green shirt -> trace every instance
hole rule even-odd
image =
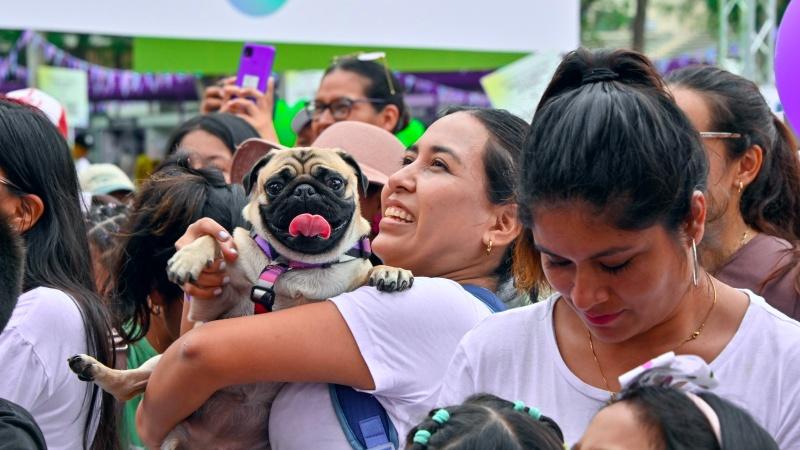
[[[144,449],[145,447],[137,434],[135,420],[137,409],[142,397],[140,394],[125,403],[122,420],[122,429],[120,434],[123,449]],[[154,356],[159,354],[150,344],[145,337],[138,341],[129,345],[127,353],[127,369],[135,369]]]

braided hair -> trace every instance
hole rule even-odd
[[[409,432],[406,441],[406,448],[412,450],[438,450],[443,449],[458,450],[490,448],[500,450],[564,450],[563,434],[554,420],[541,414],[538,409],[526,406],[521,402],[511,402],[490,394],[475,394],[460,405],[432,410],[427,418]]]

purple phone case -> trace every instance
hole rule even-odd
[[[257,88],[260,92],[266,92],[268,79],[271,73],[275,55],[275,48],[271,46],[251,43],[245,43],[242,52],[240,60],[236,83],[238,86],[246,88],[249,87]]]

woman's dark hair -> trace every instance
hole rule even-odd
[[[168,140],[166,149],[168,154],[172,154],[176,152],[183,138],[192,131],[201,130],[211,134],[220,139],[233,154],[241,142],[250,138],[258,138],[260,136],[253,126],[243,119],[235,115],[224,113],[210,113],[212,114],[201,115],[188,120],[179,126],[172,134]]]
[[[759,145],[763,152],[763,161],[758,176],[743,190],[740,208],[741,214],[747,224],[758,231],[780,237],[791,242],[800,240],[800,160],[797,153],[797,144],[788,129],[771,111],[755,83],[742,77],[713,66],[695,66],[671,72],[666,78],[667,83],[675,87],[688,89],[702,96],[711,113],[711,131],[726,131],[740,133],[742,138],[722,140],[726,148],[728,161],[736,161],[753,145]]]
[[[96,289],[105,300],[108,296],[110,276],[109,271],[116,257],[116,247],[120,230],[127,217],[129,210],[128,205],[116,201],[105,203],[95,203],[94,196],[89,210],[85,215],[88,241],[93,264],[95,270]]]
[[[774,439],[745,411],[712,393],[704,393],[698,394],[714,411],[719,418],[722,443],[718,443],[710,423],[704,414],[686,394],[674,388],[655,386],[637,386],[623,391],[616,402],[623,402],[632,406],[637,413],[641,422],[658,444],[651,447],[660,450],[734,450],[757,449],[762,450],[779,449]]]
[[[409,432],[406,439],[406,448],[414,450],[434,450],[438,449],[459,450],[475,449],[516,450],[562,450],[564,446],[562,430],[551,418],[541,415],[538,420],[531,415],[530,408],[524,407],[520,410],[515,409],[515,404],[490,394],[476,394],[467,399],[463,404],[444,408],[449,413],[449,418],[441,424],[433,419],[439,408],[432,410],[427,418]],[[426,444],[414,443],[414,437],[418,430],[424,430],[431,434]]]
[[[0,332],[1,334],[10,319],[22,289],[22,279],[24,272],[24,252],[21,240],[9,223],[7,217],[0,213]]]
[[[410,120],[410,114],[404,100],[404,89],[397,77],[381,63],[373,61],[363,61],[355,57],[346,57],[338,59],[325,70],[325,76],[337,70],[352,72],[368,80],[368,84],[365,90],[365,98],[382,100],[386,103],[372,104],[375,109],[380,112],[388,105],[395,105],[399,112],[397,123],[392,131],[396,133],[407,127]],[[390,86],[387,76],[390,77],[392,85]],[[391,93],[394,88],[394,94]]]
[[[215,169],[193,169],[189,167],[188,156],[183,153],[168,159],[136,193],[128,220],[123,226],[120,235],[119,249],[113,268],[110,295],[115,327],[126,342],[134,342],[146,335],[150,325],[150,308],[147,299],[152,290],[156,290],[168,301],[178,300],[182,294],[181,288],[168,280],[166,270],[167,262],[175,253],[175,243],[192,223],[204,217],[212,218],[231,233],[236,226],[245,226],[241,212],[247,201],[243,188],[239,185],[227,185],[221,172]]]
[[[662,80],[649,60],[641,54],[626,50],[594,50],[578,49],[565,56],[540,101],[525,143],[521,163],[518,201],[521,218],[528,227],[534,226],[533,205],[577,200],[586,202],[618,227],[626,230],[643,229],[660,222],[668,231],[675,233],[690,214],[691,197],[694,191],[706,189],[707,162],[699,135],[666,90]],[[536,277],[525,275],[525,266],[534,252],[531,236],[524,236],[519,242],[516,258],[525,264],[518,264],[517,277],[529,280]]]
[[[797,143],[788,129],[771,111],[755,83],[742,77],[713,66],[695,66],[671,72],[665,80],[674,87],[690,90],[700,95],[710,111],[711,131],[727,131],[741,134],[742,138],[722,140],[726,150],[726,161],[735,162],[753,145],[761,146],[763,154],[761,168],[754,180],[744,189],[740,203],[740,212],[746,224],[758,231],[784,239],[792,243],[794,255],[776,275],[780,275],[800,262],[800,160],[797,153]],[[796,282],[796,288],[800,293],[800,278]]]
[[[8,189],[15,195],[34,194],[42,200],[44,209],[38,221],[22,235],[26,247],[25,270],[23,280],[23,292],[40,287],[47,287],[60,290],[70,295],[80,310],[86,335],[87,352],[107,366],[113,366],[113,354],[110,343],[111,329],[107,312],[95,289],[89,250],[80,204],[79,186],[76,172],[67,143],[52,123],[39,111],[9,99],[0,98],[0,164],[8,179],[18,187]],[[93,449],[117,449],[116,422],[113,398],[93,386],[86,392],[91,394],[87,405],[95,405],[98,394],[103,396],[97,431],[92,438],[91,431],[95,411],[91,408],[84,426],[84,442],[90,442]]]

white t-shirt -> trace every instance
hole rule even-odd
[[[544,414],[553,418],[563,430],[566,442],[570,446],[579,440],[595,413],[604,406],[610,395],[607,391],[586,384],[570,371],[562,358],[556,343],[552,317],[557,294],[543,302],[494,315],[467,334],[459,345],[444,379],[438,403],[442,405],[458,404],[474,393],[488,392],[512,401],[521,400],[528,405],[538,407]],[[721,384],[713,392],[746,409],[776,440],[781,449],[800,449],[800,324],[768,305],[764,299],[745,290],[751,300],[742,323],[730,342],[710,365]]]
[[[402,446],[408,430],[419,422],[434,405],[439,384],[460,339],[481,320],[491,314],[489,309],[455,282],[446,279],[416,277],[412,289],[403,292],[386,294],[369,287],[363,287],[331,299],[339,310],[351,331],[373,378],[376,388],[371,391],[386,410],[396,428]],[[270,440],[273,450],[287,450],[315,448],[330,450],[351,450],[334,412],[327,384],[294,383],[284,387],[273,404],[270,416]]]
[[[20,296],[7,326],[0,336],[0,396],[18,404],[30,412],[43,432],[49,450],[73,450],[83,448],[83,431],[89,409],[91,383],[82,382],[69,370],[67,359],[74,354],[87,352],[83,322],[79,309],[70,296],[59,290],[41,287],[28,291]]]

